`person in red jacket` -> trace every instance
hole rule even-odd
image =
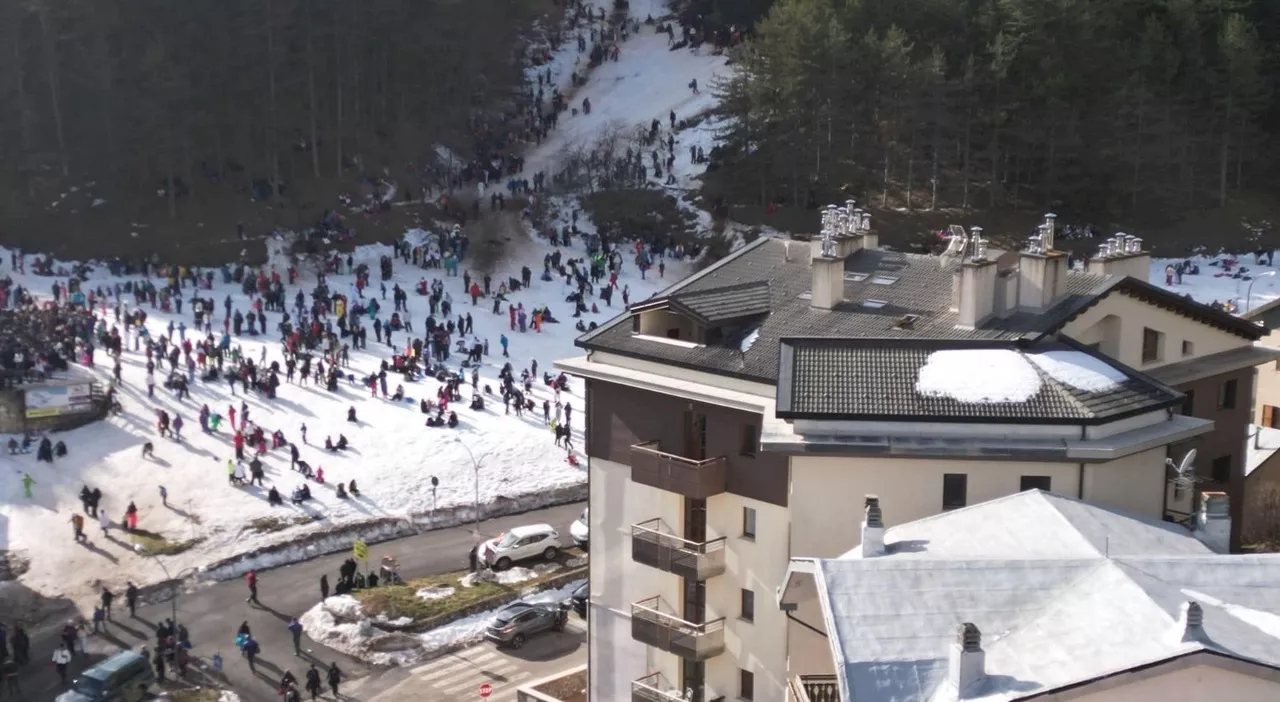
[[[237,461],[243,460],[244,456],[244,447],[245,439],[242,432],[237,431],[233,437],[233,441],[235,452],[235,456]]]
[[[257,577],[256,572],[251,570],[246,575],[246,582],[249,590],[250,596],[246,599],[246,603],[260,604],[258,600],[258,594]]]

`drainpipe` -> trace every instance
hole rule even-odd
[[[1084,500],[1085,473],[1086,465],[1083,461],[1078,464],[1078,486],[1077,493],[1078,499]],[[1081,427],[1081,440],[1083,441],[1087,440],[1087,428],[1083,424]]]

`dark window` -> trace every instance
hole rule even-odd
[[[741,589],[740,614],[741,619],[748,621],[754,621],[754,591],[747,589]]]
[[[1212,462],[1211,473],[1211,480],[1218,483],[1230,483],[1232,456],[1230,455],[1216,457]]]
[[[633,333],[640,333],[641,329],[641,314],[634,314],[632,317],[632,329]]]
[[[1219,409],[1233,409],[1236,407],[1238,384],[1236,379],[1224,381],[1220,387],[1219,400]]]
[[[1280,408],[1269,405],[1264,405],[1262,409],[1262,418],[1261,422],[1263,426],[1270,428],[1280,428]]]
[[[1143,328],[1142,363],[1148,363],[1158,361],[1161,357],[1161,348],[1163,340],[1163,334],[1159,331],[1148,328]]]
[[[1182,414],[1185,416],[1194,416],[1194,407],[1195,393],[1192,389],[1185,392],[1185,398],[1182,407]]]
[[[967,474],[943,474],[943,510],[960,508],[966,506],[967,498]]]
[[[741,434],[740,456],[755,456],[757,452],[759,437],[759,429],[753,424],[742,425]]]
[[[743,507],[742,520],[742,536],[745,538],[754,539],[756,535],[756,509],[748,507]]]
[[[666,333],[666,338],[672,339],[679,340],[681,335],[680,334],[680,330],[677,326],[676,328],[669,328]]]
[[[1051,476],[1021,476],[1020,483],[1020,491],[1034,490],[1039,489],[1047,492],[1051,490]]]
[[[1186,357],[1190,356],[1194,354],[1194,346],[1193,342],[1184,340],[1182,343],[1182,356]]]
[[[739,692],[739,698],[743,700],[754,700],[754,676],[752,672],[740,669]]]

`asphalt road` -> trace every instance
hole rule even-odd
[[[310,662],[323,669],[335,660],[349,680],[377,673],[390,685],[395,684],[395,674],[377,671],[356,660],[303,638],[303,657],[295,657],[287,626],[291,618],[302,614],[320,601],[319,577],[329,573],[330,584],[336,583],[338,567],[351,554],[342,552],[258,573],[260,607],[245,603],[249,593],[242,579],[210,584],[184,594],[177,601],[139,607],[136,619],[128,619],[122,596],[118,597],[114,621],[108,624],[107,634],[90,637],[90,657],[78,657],[72,666],[73,674],[121,648],[155,647],[155,624],[173,615],[176,606],[177,621],[187,627],[202,670],[192,670],[188,677],[197,681],[209,674],[238,693],[247,702],[278,702],[277,687],[284,670],[292,670],[300,680]],[[429,532],[369,546],[369,563],[375,568],[384,554],[396,556],[402,576],[410,579],[468,568],[467,555],[476,539],[470,526]],[[32,642],[32,662],[20,677],[25,700],[52,700],[64,689],[48,665],[56,641],[50,638]],[[586,508],[583,502],[487,521],[480,524],[481,537],[487,539],[515,525],[548,522],[568,539],[568,526]],[[255,675],[234,646],[235,633],[242,621],[247,621],[261,648]],[[220,652],[224,663],[221,673],[204,670],[214,654]],[[361,702],[343,691],[343,700]]]

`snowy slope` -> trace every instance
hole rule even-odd
[[[1149,282],[1183,295],[1188,294],[1197,301],[1208,304],[1229,302],[1233,304],[1237,313],[1241,314],[1280,297],[1280,266],[1258,264],[1252,254],[1197,256],[1186,259],[1152,259]],[[1171,286],[1166,283],[1166,267],[1189,259],[1201,269],[1198,275],[1184,275],[1180,283],[1176,278]],[[1238,267],[1232,270],[1245,269],[1238,278],[1225,272],[1222,263],[1228,260],[1238,260]]]

